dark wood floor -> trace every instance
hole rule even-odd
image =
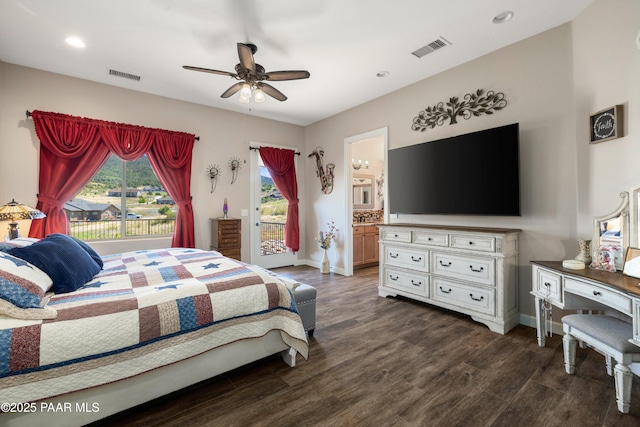
[[[623,415],[617,412],[613,379],[606,375],[603,357],[589,349],[578,349],[576,376],[564,372],[561,335],[548,339],[546,348],[537,347],[534,329],[520,325],[503,337],[465,316],[402,298],[381,298],[377,296],[378,268],[357,271],[353,277],[323,274],[311,267],[290,267],[276,271],[317,287],[317,328],[311,340],[309,360],[305,361],[298,356],[298,366],[289,369],[279,357],[269,358],[200,384],[185,391],[134,409],[99,424],[103,426],[139,425],[150,426],[196,425],[201,426],[532,426],[640,426],[640,381],[635,376],[631,414]]]

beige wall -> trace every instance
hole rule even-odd
[[[638,131],[640,95],[640,53],[633,42],[639,29],[640,2],[629,0],[598,0],[572,22],[510,46],[408,87],[307,127],[306,132],[307,148],[323,143],[327,157],[336,163],[336,194],[325,196],[315,189],[312,182],[307,182],[307,190],[313,203],[312,217],[307,222],[308,238],[330,218],[337,219],[338,227],[346,227],[347,221],[336,217],[344,200],[343,172],[345,167],[342,151],[344,137],[388,126],[390,149],[516,122],[520,122],[521,217],[403,216],[390,221],[481,226],[501,226],[522,229],[520,244],[519,304],[523,322],[531,322],[533,302],[529,294],[531,287],[531,260],[557,260],[574,258],[577,253],[576,239],[591,237],[592,217],[613,211],[619,204],[618,193],[640,183]],[[507,108],[491,116],[476,117],[453,126],[445,125],[421,133],[410,130],[411,121],[421,109],[454,96],[461,96],[479,88],[504,92],[509,103]],[[625,104],[625,138],[596,145],[588,144],[588,114],[615,104]],[[319,259],[321,253],[312,245],[309,250],[310,259]],[[336,268],[343,268],[342,257],[338,257]],[[393,205],[393,197],[391,193],[386,200]],[[340,242],[335,252],[341,252]]]
[[[528,264],[531,259],[562,259],[575,249],[576,183],[573,113],[571,27],[564,25],[411,86],[308,127],[306,143],[308,148],[324,141],[326,157],[333,156],[338,176],[342,174],[345,166],[341,155],[344,137],[385,126],[389,128],[389,149],[516,122],[520,122],[522,217],[420,216],[404,215],[391,221],[480,226],[499,226],[523,229],[520,239],[520,306],[525,313],[534,312],[528,293],[530,286],[530,268]],[[475,117],[452,126],[447,124],[424,132],[411,131],[412,120],[421,109],[453,96],[461,96],[480,88],[504,92],[509,104],[507,108],[491,116]],[[335,206],[345,198],[339,193],[334,200],[309,188],[310,199],[315,201],[314,211],[317,223],[307,223],[310,233],[342,209]],[[309,248],[310,258],[320,257],[319,251]],[[342,193],[344,188],[339,184],[333,192]],[[393,206],[393,193],[386,199]],[[473,191],[473,183],[469,182],[469,191]],[[347,224],[342,222],[338,226],[343,227]]]
[[[521,130],[520,160],[522,217],[402,216],[391,221],[522,228],[520,243],[520,308],[525,324],[533,313],[529,260],[573,258],[577,254],[576,239],[591,236],[591,217],[612,211],[618,204],[618,193],[640,183],[638,127],[640,120],[640,52],[633,43],[639,29],[640,3],[634,0],[597,0],[574,21],[304,128],[112,87],[7,64],[0,63],[0,201],[19,197],[25,203],[36,204],[38,142],[23,112],[28,109],[38,109],[195,133],[202,138],[195,147],[192,186],[196,216],[196,246],[208,248],[208,217],[220,215],[223,197],[227,196],[234,217],[249,206],[249,171],[242,168],[238,182],[231,187],[226,166],[231,156],[249,160],[248,140],[300,148],[299,175],[302,238],[300,258],[319,263],[322,255],[315,240],[316,233],[331,219],[343,230],[351,213],[346,211],[348,181],[344,178],[350,159],[345,159],[344,138],[387,127],[390,149],[517,122]],[[453,126],[446,125],[421,133],[410,130],[411,122],[420,110],[452,96],[461,96],[480,88],[505,92],[509,107],[491,116],[476,117]],[[625,138],[594,145],[588,144],[588,114],[615,104],[625,104]],[[322,194],[315,172],[315,161],[305,158],[317,145],[325,149],[324,163],[335,163],[335,189],[330,195]],[[224,174],[215,193],[211,196],[205,170],[212,162],[224,167]],[[343,270],[347,242],[339,238],[331,253],[334,268]],[[243,258],[248,259],[250,221],[243,219]],[[123,247],[103,247],[103,254]]]
[[[196,248],[208,249],[210,243],[208,218],[221,216],[224,196],[228,198],[231,217],[239,217],[242,209],[250,209],[249,175],[250,141],[302,149],[304,139],[304,128],[297,126],[170,99],[114,87],[0,62],[0,119],[3,123],[0,127],[0,170],[2,174],[0,181],[0,200],[9,200],[13,197],[34,207],[38,190],[38,156],[39,142],[34,133],[32,121],[25,116],[25,110],[50,111],[105,120],[193,133],[200,137],[194,147],[192,173],[192,192],[195,217]],[[158,241],[140,240],[125,242],[94,243],[95,248],[102,254],[134,249],[167,246],[167,239]],[[216,190],[212,195],[206,169],[211,164],[216,164],[223,169]],[[250,217],[243,217],[243,259],[250,259]],[[230,185],[231,173],[228,164],[232,156],[248,162],[241,167],[236,183]],[[304,177],[305,161],[299,161],[299,176]],[[25,224],[21,226],[25,235],[29,224]],[[304,193],[299,197],[304,204]]]
[[[589,236],[591,232],[591,218],[595,215],[603,215],[613,211],[620,202],[619,193],[640,184],[640,51],[634,43],[640,29],[640,2],[632,0],[595,1],[573,24],[574,56],[574,76],[578,188],[578,232],[580,236]],[[589,145],[589,114],[617,104],[624,104],[624,138]]]

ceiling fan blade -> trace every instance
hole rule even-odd
[[[215,74],[223,75],[232,77],[237,78],[237,74],[225,71],[221,71],[212,69],[198,67],[190,66],[185,66],[187,65],[183,66],[184,69],[189,70],[201,72],[205,72]]]
[[[278,71],[268,72],[264,74],[267,80],[274,81],[281,81],[290,80],[305,79],[310,77],[310,73],[305,70],[290,70],[286,71]]]
[[[244,83],[245,82],[238,82],[233,85],[226,90],[221,96],[221,98],[227,98],[238,92],[241,88]]]
[[[288,98],[281,92],[272,86],[268,84],[264,83],[261,83],[260,86],[265,94],[266,94],[280,101],[284,101]]]
[[[255,73],[256,68],[252,50],[250,46],[242,43],[237,43],[237,47],[240,63],[245,69]]]

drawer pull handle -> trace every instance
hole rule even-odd
[[[544,286],[549,288],[551,287],[551,283],[547,282],[544,282]]]
[[[422,259],[422,257],[415,258],[414,256],[411,256],[412,261],[416,262],[420,262]]]
[[[430,237],[429,236],[427,240],[429,241],[432,241],[432,238]]]
[[[395,281],[397,281],[399,278],[399,276],[395,276],[395,277],[391,275],[389,275],[390,280]]]
[[[441,285],[439,288],[442,293],[448,294],[452,292],[452,289],[450,288],[447,290],[443,289],[443,288]]]
[[[474,269],[472,265],[470,265],[471,272],[472,271],[478,273],[480,273],[484,271],[483,267],[480,267],[480,269]]]
[[[390,258],[398,258],[399,254],[398,253],[394,254],[393,253],[389,253]]]
[[[479,297],[481,298],[477,298],[473,296],[474,295],[470,293],[470,296],[472,300],[480,302],[481,301],[483,301],[484,297],[482,296]]]
[[[468,245],[472,245],[475,243],[472,241],[467,242],[470,244]]]
[[[601,292],[597,291],[594,290],[593,293],[594,296],[600,296],[602,295]]]
[[[447,264],[446,264],[441,261],[443,260],[439,260],[439,264],[443,267],[450,267],[452,263],[451,262],[450,260]]]
[[[399,237],[398,234],[394,234],[394,237],[397,238]]]
[[[420,282],[419,280],[416,284],[413,279],[411,281],[412,285],[417,286],[421,286],[422,284],[421,280]]]

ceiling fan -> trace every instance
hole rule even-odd
[[[264,81],[281,81],[303,79],[310,77],[310,73],[305,70],[294,70],[265,72],[264,67],[259,64],[255,63],[253,55],[257,52],[257,46],[249,43],[237,43],[238,56],[240,61],[235,67],[235,73],[185,65],[183,68],[189,70],[229,76],[240,81],[227,89],[220,97],[227,98],[240,91],[240,102],[244,103],[248,103],[253,92],[255,102],[261,102],[265,100],[265,94],[270,96],[280,101],[284,101],[288,98],[281,92],[274,87]]]

